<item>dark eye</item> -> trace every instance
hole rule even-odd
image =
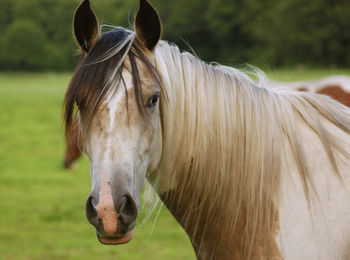
[[[149,99],[148,104],[148,106],[152,107],[156,105],[159,99],[160,96],[161,95],[157,94],[153,96]]]

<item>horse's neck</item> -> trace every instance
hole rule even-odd
[[[290,242],[291,248],[298,246],[300,241],[290,241],[283,237],[283,233],[296,232],[287,228],[292,228],[296,218],[300,222],[313,219],[308,212],[309,208],[299,174],[293,156],[288,147],[286,147],[286,152],[283,156],[281,198],[282,203],[281,207],[276,208],[278,214],[270,214],[276,217],[269,221],[271,227],[261,227],[255,237],[251,254],[251,259],[283,259],[282,254],[279,249],[288,251]],[[222,230],[222,226],[226,226],[224,221],[232,221],[219,208],[215,215],[208,221],[205,217],[198,219],[183,219],[184,213],[191,209],[185,203],[176,203],[177,197],[181,197],[175,187],[160,194],[161,198],[167,207],[182,227],[184,228],[190,239],[197,255],[198,259],[245,259],[241,246],[241,242],[244,235],[243,228],[245,224],[246,215],[242,213],[238,220],[236,227],[231,230]],[[317,220],[325,213],[320,206],[320,201],[326,201],[330,191],[334,197],[333,191],[325,184],[333,182],[340,187],[339,182],[333,172],[327,156],[324,151],[323,146],[318,137],[310,128],[301,123],[300,130],[304,140],[308,140],[309,145],[305,146],[305,151],[310,169],[312,186],[318,191],[319,197],[312,195],[311,201],[313,208],[318,209],[312,213],[317,225],[307,221],[308,225],[300,224],[303,229],[309,229],[314,227],[321,229],[317,224]],[[344,142],[350,143],[349,136],[343,133],[328,122],[323,122],[333,128],[333,132],[339,136],[344,136]],[[340,161],[340,172],[345,173],[349,166]],[[321,204],[328,209],[333,209],[333,205]],[[290,217],[290,213],[291,207],[296,214]],[[198,225],[203,228],[196,231],[193,229]],[[309,241],[305,241],[305,243],[311,243],[311,246],[317,246]],[[348,177],[345,179],[346,183],[350,183]],[[294,210],[299,208],[302,207],[302,210]],[[191,193],[187,195],[191,198]],[[279,214],[281,209],[282,216]],[[312,240],[314,237],[308,237]],[[317,250],[323,250],[318,247]],[[283,244],[279,244],[282,240]]]
[[[182,203],[178,204],[175,202],[178,195],[176,190],[171,190],[160,195],[161,199],[178,222],[184,229],[188,235],[194,248],[198,259],[227,259],[238,260],[246,258],[241,247],[242,238],[244,235],[245,220],[247,216],[243,213],[240,216],[234,229],[230,230],[223,230],[222,227],[225,221],[232,221],[232,218],[227,218],[219,208],[216,214],[209,220],[205,218],[195,219],[183,219],[184,213],[189,210],[188,206]],[[275,237],[279,232],[278,214],[273,214],[276,218],[268,222],[271,224],[268,234],[265,226],[261,228],[256,236],[251,253],[251,259],[263,260],[271,259],[275,260],[282,259],[279,249],[275,241]],[[196,230],[194,228],[199,225],[200,229]],[[168,200],[169,196],[172,200]]]
[[[235,97],[240,93],[246,96],[245,102],[254,105],[253,97],[261,92],[266,94],[267,90],[258,89],[248,77],[240,72],[226,68],[218,68],[190,59],[185,54],[183,63],[187,67],[177,73],[167,73],[171,71],[177,71],[178,65],[170,69],[159,65],[159,69],[164,68],[163,77],[173,84],[166,90],[171,105],[164,107],[164,130],[166,138],[163,153],[164,157],[159,168],[150,178],[154,177],[156,180],[150,180],[166,205],[190,237],[198,257],[205,259],[244,259],[242,241],[246,227],[246,216],[244,212],[237,216],[233,216],[229,209],[233,200],[231,181],[215,185],[221,174],[227,174],[224,179],[234,170],[229,167],[230,163],[218,164],[216,158],[222,153],[225,163],[232,160],[234,148],[224,152],[222,148],[228,142],[233,145],[232,137],[235,133],[230,133],[228,137],[222,132],[214,129],[196,136],[196,130],[207,131],[207,126],[213,124],[213,118],[218,118],[222,115],[229,115],[235,110],[233,106],[241,106],[235,103]],[[279,227],[275,220],[268,221],[269,227],[262,226],[254,238],[251,253],[255,259],[267,259],[267,246],[273,249],[274,255],[279,259],[278,249],[274,242],[274,231]],[[220,129],[235,130],[233,120],[221,118]],[[181,120],[199,123],[195,127],[182,124]],[[183,109],[191,106],[196,106],[191,113]],[[203,104],[206,99],[213,98],[216,102]],[[220,102],[226,102],[219,110],[216,104]],[[185,78],[186,84],[179,82],[178,78]],[[177,76],[183,72],[187,73],[182,77]],[[194,114],[196,110],[196,117],[186,118]],[[179,127],[178,131],[173,131],[174,126]],[[212,205],[205,205],[209,199]],[[205,98],[195,100],[200,95]],[[203,140],[196,139],[197,136],[201,136]],[[179,156],[182,160],[173,160]],[[210,143],[215,146],[204,146]],[[180,103],[172,103],[173,99]],[[205,145],[198,147],[203,141]],[[200,176],[198,180],[192,176]],[[232,223],[234,218],[238,223]],[[212,134],[215,138],[210,141]],[[188,151],[181,148],[188,147]],[[211,160],[207,165],[207,158]],[[252,96],[246,93],[253,92]],[[200,178],[203,183],[198,183]],[[219,189],[219,194],[214,191]],[[178,162],[176,166],[173,161]],[[213,85],[218,85],[214,89]],[[267,229],[270,233],[266,234]],[[222,198],[218,199],[220,194]]]

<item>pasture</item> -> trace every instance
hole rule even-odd
[[[62,158],[64,149],[63,134],[61,123],[61,106],[64,93],[69,81],[70,74],[0,74],[0,237],[0,259],[159,259],[194,259],[195,256],[187,236],[163,206],[157,221],[154,217],[141,227],[138,226],[133,239],[129,244],[120,246],[104,246],[98,242],[93,228],[87,221],[85,215],[85,201],[90,190],[90,184],[88,162],[85,157],[79,160],[75,169],[71,171],[64,170],[62,166]],[[286,80],[290,81],[314,79],[337,74],[350,75],[350,70],[306,70],[296,71],[282,70],[269,72],[268,76],[275,80]],[[144,216],[146,212],[141,212],[140,221]]]

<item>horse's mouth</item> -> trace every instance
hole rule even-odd
[[[101,236],[97,231],[97,235],[99,242],[105,245],[115,245],[128,243],[132,238],[133,236],[133,231],[132,231],[127,234],[123,236],[113,237],[105,237]]]

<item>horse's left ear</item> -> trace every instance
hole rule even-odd
[[[146,0],[140,0],[140,7],[137,14],[135,21],[135,25],[136,33],[138,38],[144,45],[148,50],[152,51],[160,39],[161,35],[162,28],[160,18],[157,12],[153,6]]]

